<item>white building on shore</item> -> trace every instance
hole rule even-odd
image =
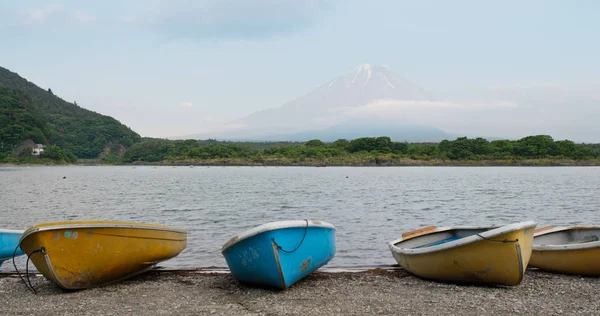
[[[32,155],[34,156],[38,156],[45,150],[42,148],[46,147],[42,144],[35,144],[32,148]]]

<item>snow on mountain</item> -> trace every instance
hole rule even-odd
[[[428,96],[424,90],[414,85],[400,75],[383,66],[365,64],[346,74],[336,78],[301,97],[284,104],[280,107],[259,111],[237,121],[236,124],[242,124],[250,128],[266,129],[273,127],[278,127],[286,129],[329,126],[338,123],[335,118],[339,115],[340,109],[365,105],[375,100],[384,99],[409,100],[429,100]]]
[[[198,138],[209,137],[224,139],[239,138],[252,139],[266,139],[276,135],[288,135],[305,132],[310,130],[315,131],[341,124],[350,118],[346,115],[351,109],[361,107],[378,100],[426,101],[431,99],[423,89],[413,84],[403,77],[384,66],[365,64],[324,84],[303,96],[277,107],[259,111],[231,123],[231,125],[242,127],[232,131],[209,135],[193,135]]]

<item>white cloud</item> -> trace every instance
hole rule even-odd
[[[28,22],[33,23],[42,23],[44,20],[46,16],[46,12],[44,10],[40,9],[31,9],[27,12]]]
[[[141,14],[128,20],[134,23],[146,26],[156,32],[169,37],[184,38],[264,38],[279,34],[293,32],[311,26],[319,19],[321,15],[332,7],[331,0],[249,0],[155,0]]]
[[[458,111],[479,110],[503,108],[517,108],[518,104],[514,102],[508,101],[480,102],[479,101],[469,102],[433,101],[388,100],[378,100],[362,106],[344,109],[344,108],[337,109],[346,116],[351,117],[378,116],[383,118],[400,117],[405,117],[409,114],[414,113],[429,113],[432,111]]]
[[[190,102],[182,102],[180,105],[187,108],[191,108],[193,104]]]
[[[58,4],[52,4],[45,7],[33,8],[29,8],[22,13],[22,19],[21,23],[27,26],[44,25],[59,25],[63,26],[71,24],[86,24],[96,21],[96,17],[87,12],[80,10],[69,10]]]
[[[41,8],[31,8],[27,10],[24,15],[24,23],[29,25],[40,24],[45,23],[54,18],[64,10],[62,6],[56,4]]]
[[[73,13],[73,16],[75,20],[75,21],[82,24],[94,22],[96,19],[95,17],[83,11],[78,10]]]

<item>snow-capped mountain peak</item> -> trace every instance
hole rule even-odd
[[[416,101],[430,99],[424,90],[408,81],[404,77],[385,66],[370,64],[363,64],[344,74],[333,79],[301,97],[286,103],[278,107],[259,111],[231,123],[232,125],[241,127],[233,131],[228,135],[260,138],[269,135],[281,135],[329,127],[333,126],[347,119],[344,113],[350,113],[353,109],[368,105],[374,102],[382,100]],[[377,124],[373,123],[374,130]]]
[[[279,107],[256,112],[235,122],[235,124],[247,126],[247,128],[264,130],[273,129],[281,131],[307,125],[310,122],[318,122],[331,113],[343,108],[347,109],[366,105],[376,100],[428,100],[429,98],[424,90],[413,84],[400,75],[384,66],[369,64],[363,64],[351,71],[332,80],[303,96],[284,104]]]
[[[359,66],[354,73],[355,74],[352,83],[355,83],[359,75],[364,71],[367,75],[364,84],[367,84],[369,81],[372,75],[372,71],[373,67],[371,64],[366,64]]]
[[[339,102],[335,102],[337,106],[347,106],[362,105],[370,101],[377,99],[419,100],[428,99],[424,90],[414,85],[400,75],[394,72],[385,66],[369,64],[364,64],[356,68],[352,71],[333,80],[311,93],[318,92],[329,95],[346,96],[353,100],[346,100]]]

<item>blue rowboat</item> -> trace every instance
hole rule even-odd
[[[226,260],[232,275],[240,281],[248,283],[283,289],[287,288],[310,273],[324,265],[334,257],[336,249],[335,242],[335,226],[325,222],[305,220],[293,220],[268,223],[259,226],[235,236],[222,246],[222,253]]]
[[[24,254],[20,248],[15,253],[15,249],[16,249],[19,243],[19,239],[23,231],[16,230],[12,230],[0,229],[0,267],[3,262],[7,260],[12,258],[14,253],[17,256]]]

